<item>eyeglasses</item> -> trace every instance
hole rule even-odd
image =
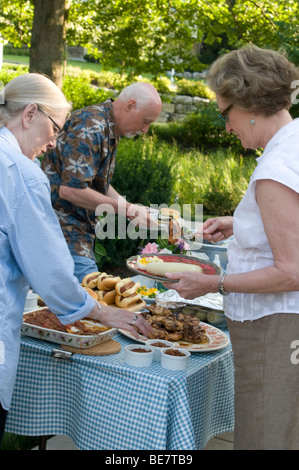
[[[41,108],[38,104],[38,107],[39,111],[40,111],[47,115],[47,116],[51,121],[57,129],[56,133],[60,132],[61,131],[61,127],[53,120],[51,116],[49,116],[47,112]]]
[[[219,118],[225,121],[225,123],[228,123],[229,122],[229,118],[228,114],[231,109],[232,109],[233,105],[232,103],[231,105],[230,105],[223,111],[218,115]]]
[[[60,132],[61,130],[61,128],[49,115],[47,116],[55,126],[57,128],[57,132]]]

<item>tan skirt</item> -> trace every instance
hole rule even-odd
[[[228,320],[229,329],[234,356],[235,374],[235,414],[234,449],[239,450],[299,450],[299,315],[295,314],[278,313],[253,321],[240,322]]]

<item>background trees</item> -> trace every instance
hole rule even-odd
[[[146,72],[157,75],[173,68],[177,71],[189,69],[202,70],[221,50],[236,47],[251,41],[259,46],[277,48],[284,47],[293,61],[299,64],[299,0],[125,0],[60,0],[0,0],[0,33],[6,41],[18,46],[25,44],[31,47],[30,70],[46,73],[57,83],[61,84],[62,69],[61,65],[65,52],[65,44],[73,45],[80,44],[87,48],[101,63],[105,68],[114,67],[130,69],[137,74]],[[205,54],[209,48],[210,54]]]

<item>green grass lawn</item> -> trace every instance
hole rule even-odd
[[[67,60],[67,67],[79,67],[83,70],[91,70],[96,72],[99,73],[102,71],[102,67],[100,64],[89,62],[85,62],[73,60]],[[29,56],[25,56],[7,55],[3,54],[3,62],[8,63],[20,64],[25,65],[29,65],[29,60],[30,60]]]

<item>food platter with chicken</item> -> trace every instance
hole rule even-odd
[[[141,336],[138,341],[144,343],[149,339],[162,339],[170,341],[174,343],[174,347],[184,348],[192,352],[214,351],[226,347],[229,343],[229,338],[224,332],[209,324],[200,321],[196,316],[190,315],[184,315],[180,309],[172,309],[158,306],[157,304],[153,304],[147,306],[140,314],[150,323],[153,328],[153,332],[149,338]],[[136,340],[136,338],[129,332],[125,330],[119,330],[121,333],[130,338]]]

